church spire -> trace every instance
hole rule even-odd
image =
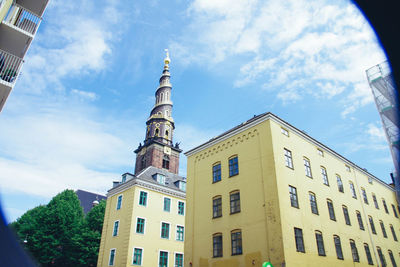
[[[146,133],[143,147],[141,144],[134,152],[138,154],[137,156],[135,173],[136,173],[148,166],[160,167],[165,168],[176,174],[178,173],[179,158],[179,154],[181,151],[177,145],[173,146],[173,132],[175,128],[174,121],[172,117],[172,110],[173,104],[171,100],[171,94],[172,86],[170,82],[170,78],[169,65],[171,61],[169,55],[168,49],[165,49],[166,55],[164,59],[164,67],[159,81],[159,85],[156,90],[155,95],[155,102],[148,119],[146,123]],[[153,155],[148,155],[150,148],[154,149],[156,146],[159,151],[161,148],[163,155],[159,155],[156,157],[161,157],[162,161],[154,158]],[[173,171],[170,167],[170,157],[173,153],[175,158],[174,160]],[[166,165],[165,161],[169,161]]]

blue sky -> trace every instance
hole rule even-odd
[[[21,75],[0,116],[0,173],[2,206],[9,220],[14,220],[27,210],[41,204],[45,204],[57,193],[67,188],[88,190],[105,194],[112,184],[124,172],[133,172],[135,155],[133,151],[144,138],[145,122],[154,103],[154,94],[162,70],[165,47],[170,49],[173,110],[173,116],[176,123],[175,139],[185,151],[235,126],[257,114],[270,111],[341,154],[386,182],[390,182],[389,173],[394,169],[380,121],[364,71],[386,59],[370,26],[357,9],[348,1],[273,0],[261,1],[254,0],[240,1],[216,0],[172,1],[89,0],[73,1],[51,0],[37,35],[27,55]],[[181,174],[186,175],[186,158],[181,154]]]

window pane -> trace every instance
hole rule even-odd
[[[365,251],[367,258],[368,263],[369,265],[373,265],[373,262],[370,251],[368,244],[364,244]]]
[[[309,193],[310,204],[312,213],[317,214],[318,214],[318,210],[315,194],[311,193]]]
[[[289,186],[289,190],[290,196],[291,206],[294,207],[298,208],[299,207],[298,202],[297,195],[297,191],[295,187]]]
[[[222,251],[222,235],[216,235],[214,236],[213,237],[213,257],[221,257],[223,256]]]
[[[242,240],[241,231],[231,232],[231,239],[232,255],[237,255],[242,254]]]
[[[341,244],[340,238],[338,236],[334,236],[334,241],[337,257],[338,259],[342,259],[343,261],[343,256]]]
[[[290,151],[286,149],[284,149],[285,163],[286,166],[290,168],[293,168],[292,156],[291,151]]]
[[[170,207],[171,199],[169,198],[164,198],[164,211],[170,212]]]
[[[304,244],[303,239],[302,229],[296,228],[294,228],[295,237],[296,249],[299,252],[305,252]]]
[[[323,184],[328,185],[329,185],[329,183],[326,169],[323,167],[321,167],[321,173],[323,181]]]
[[[240,212],[240,194],[241,193],[238,192],[230,194],[230,212],[231,214],[235,213]]]
[[[324,247],[323,238],[322,234],[318,232],[317,231],[315,235],[316,239],[317,247],[318,251],[318,255],[323,256],[325,256],[325,251]]]
[[[147,202],[147,192],[145,192],[141,191],[140,194],[139,205],[141,205],[146,206]]]
[[[355,213],[357,214],[358,224],[359,222],[359,228],[362,230],[364,230],[364,227],[362,219],[360,212]]]
[[[137,218],[137,219],[136,233],[140,233],[143,234],[144,232],[145,219],[141,218]]]
[[[220,197],[216,198],[214,198],[213,201],[213,218],[221,217],[222,215],[222,198]]]
[[[346,225],[351,225],[350,219],[349,216],[347,207],[343,206],[342,209],[343,207],[343,212]]]
[[[115,249],[112,249],[110,252],[109,265],[112,266],[114,265],[115,253]]]
[[[375,234],[376,234],[376,231],[373,220],[371,216],[369,216],[369,221],[372,233]]]
[[[169,237],[169,223],[162,223],[161,233],[161,237],[164,238],[168,239]]]
[[[168,252],[160,251],[159,263],[159,267],[167,267],[168,265]]]
[[[213,168],[213,182],[217,182],[221,180],[221,164],[216,164],[218,165],[214,165]]]
[[[118,233],[119,221],[115,221],[114,223],[113,236],[117,236]]]
[[[303,160],[304,160],[305,171],[305,175],[309,177],[312,177],[310,162],[308,159],[304,158]]]
[[[353,260],[355,262],[359,262],[359,257],[357,248],[355,242],[352,240],[350,240],[350,244]]]
[[[183,254],[177,253],[175,255],[175,267],[183,267]]]
[[[331,221],[332,220],[336,221],[334,209],[333,204],[331,201],[327,201],[328,210]]]
[[[238,157],[234,157],[234,158],[229,159],[229,176],[233,176],[238,174]]]
[[[178,214],[180,215],[184,215],[184,202],[180,202],[179,200],[178,205]]]
[[[142,263],[142,249],[138,248],[136,248],[134,249],[133,264],[136,265],[141,265]]]
[[[120,195],[119,197],[118,195],[117,205],[116,209],[119,210],[121,208],[122,200],[122,195]]]

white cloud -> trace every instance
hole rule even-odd
[[[82,91],[77,89],[73,89],[72,88],[71,93],[77,96],[82,99],[86,99],[92,101],[97,100],[99,96],[93,92]]]
[[[372,66],[385,60],[385,56],[379,45],[373,32],[368,23],[354,5],[344,0],[329,4],[325,1],[310,1],[302,0],[280,1],[276,0],[262,1],[221,1],[197,0],[190,6],[188,14],[193,20],[186,28],[181,38],[171,43],[177,60],[185,64],[193,63],[208,66],[218,66],[221,62],[225,63],[235,57],[243,58],[239,74],[232,84],[236,87],[243,87],[252,84],[268,84],[269,91],[277,91],[276,97],[284,102],[297,102],[305,96],[313,96],[319,98],[340,97],[342,103],[345,107],[342,116],[346,116],[364,105],[372,103],[364,71]]]
[[[386,137],[383,129],[379,125],[379,127],[374,124],[371,123],[367,125],[368,129],[367,131],[371,138],[372,139],[379,141],[386,142]]]

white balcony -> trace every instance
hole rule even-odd
[[[7,14],[3,20],[3,23],[18,30],[19,30],[33,38],[39,26],[42,19],[27,9],[18,4],[14,3],[10,8]]]
[[[10,92],[13,87],[18,76],[23,62],[23,59],[15,56],[0,49],[0,112]]]
[[[37,15],[38,17],[42,17],[42,16],[49,1],[50,0],[16,0],[16,3],[21,6],[28,10],[30,10],[32,13]]]

